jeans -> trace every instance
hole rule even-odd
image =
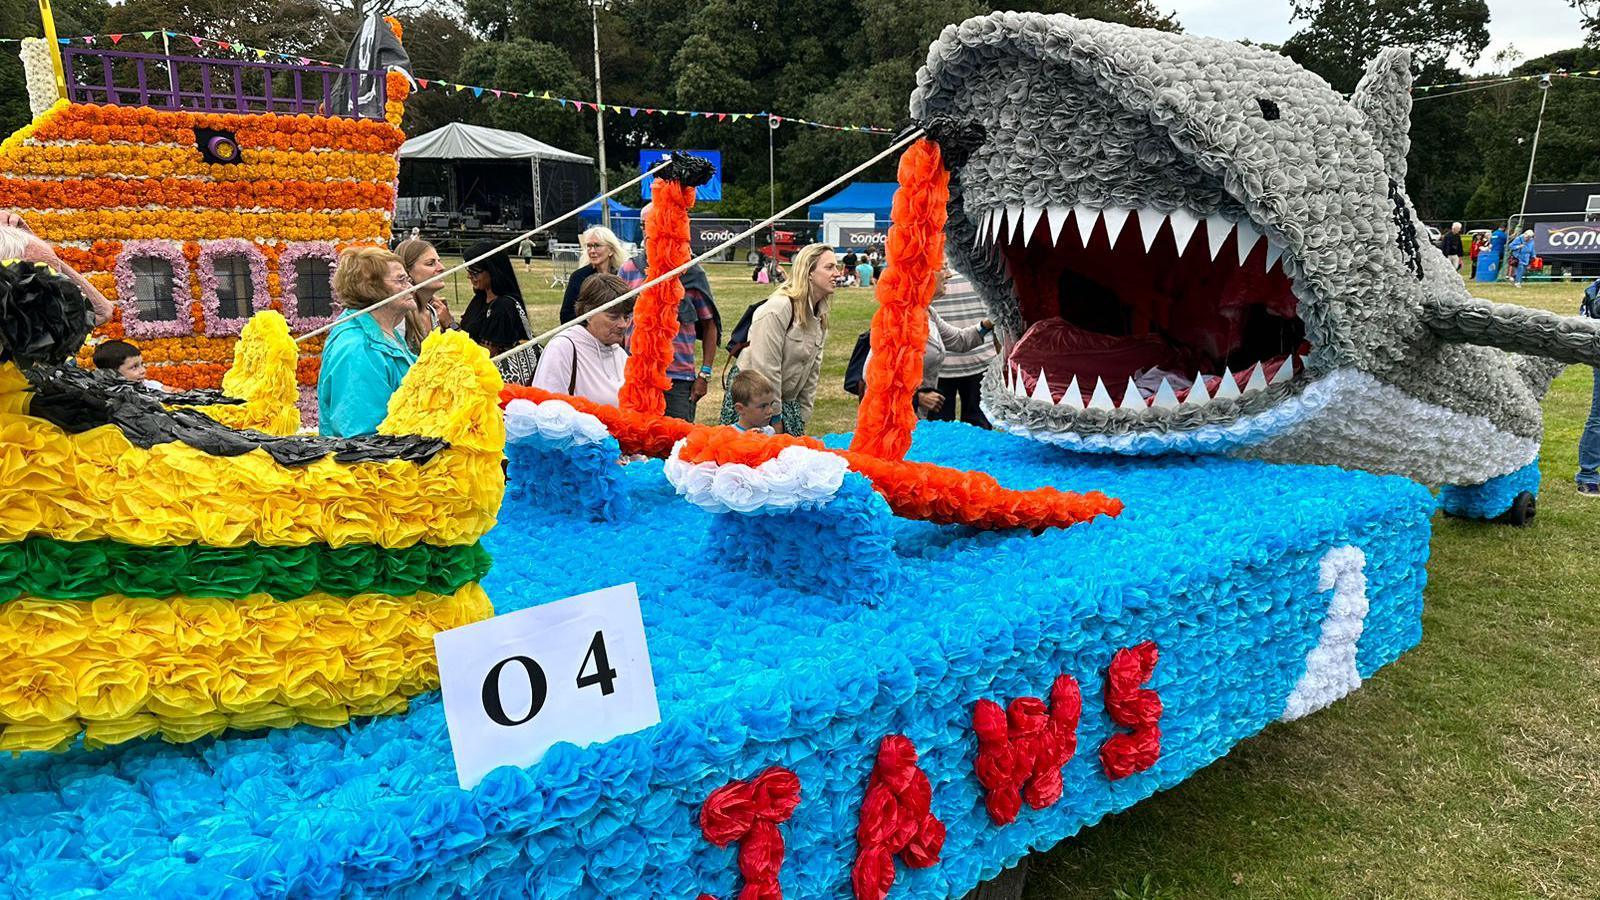
[[[692,391],[695,384],[694,380],[681,380],[673,379],[670,388],[665,394],[665,415],[692,423],[695,421],[697,401],[692,398]]]
[[[1512,262],[1512,279],[1515,284],[1521,284],[1528,264],[1523,264],[1519,262]]]
[[[1578,457],[1579,467],[1575,481],[1580,484],[1600,484],[1600,367],[1595,372],[1595,380],[1593,398],[1591,408],[1578,444]]]
[[[953,421],[955,417],[958,398],[960,405],[960,421],[988,430],[991,426],[979,405],[981,384],[983,377],[982,372],[966,376],[938,379],[937,386],[939,392],[945,399],[940,410],[931,416],[932,420]]]

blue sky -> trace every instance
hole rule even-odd
[[[1488,0],[1491,16],[1489,27],[1491,42],[1473,70],[1482,71],[1493,67],[1492,59],[1495,53],[1509,45],[1515,47],[1525,59],[1581,44],[1583,35],[1577,11],[1565,0]],[[1155,0],[1158,7],[1175,11],[1187,32],[1210,36],[1281,43],[1296,30],[1289,22],[1290,8],[1288,0]]]

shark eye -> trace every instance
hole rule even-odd
[[[1269,121],[1276,120],[1280,117],[1280,110],[1278,105],[1275,101],[1259,97],[1257,101],[1264,119]]]

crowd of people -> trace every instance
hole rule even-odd
[[[1542,263],[1536,255],[1534,231],[1529,227],[1508,242],[1508,233],[1500,225],[1491,231],[1483,230],[1464,233],[1462,223],[1455,222],[1439,236],[1439,249],[1455,266],[1464,279],[1485,282],[1498,281],[1504,271],[1516,287],[1521,288],[1528,273],[1541,267]]]

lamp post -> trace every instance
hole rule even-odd
[[[1518,228],[1519,232],[1525,225],[1526,206],[1531,186],[1531,181],[1535,162],[1542,123],[1551,84],[1550,76],[1546,74],[1540,77],[1538,84],[1541,91],[1541,103],[1531,150],[1524,193],[1518,218]]]
[[[595,100],[600,194],[608,193],[605,136],[603,118],[604,113],[601,78],[600,53],[598,33],[598,13],[606,0],[589,0],[594,50]],[[610,224],[609,200],[602,200],[601,217],[603,225],[609,229]]]

